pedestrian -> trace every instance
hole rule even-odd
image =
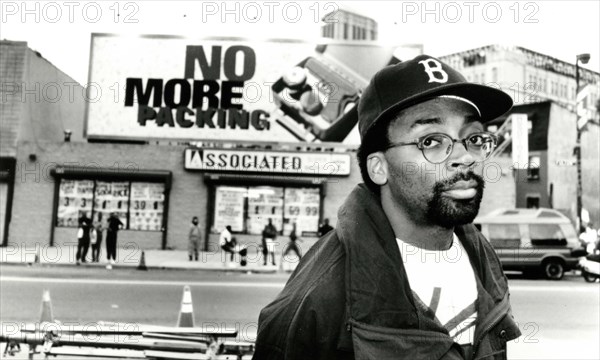
[[[112,265],[114,265],[116,260],[117,236],[118,231],[125,225],[121,221],[117,216],[117,214],[112,212],[107,220],[107,229],[106,242],[107,258],[109,263],[107,265],[107,269],[112,269]]]
[[[96,262],[96,255],[98,251],[98,244],[97,239],[98,241],[97,233],[98,235],[96,228],[97,224],[93,222],[93,224],[90,228],[90,233],[89,231],[90,237],[90,243],[92,250],[92,262]]]
[[[318,236],[321,237],[325,235],[329,232],[334,229],[330,224],[329,226],[329,220],[330,219],[326,218],[322,221],[324,222],[319,226],[318,231]]]
[[[496,145],[495,137],[485,131],[485,123],[506,113],[513,106],[510,96],[498,89],[468,82],[461,74],[439,60],[426,55],[420,55],[414,59],[388,66],[378,72],[364,90],[358,104],[358,125],[361,142],[357,155],[363,181],[350,193],[338,212],[336,228],[318,241],[303,258],[277,298],[260,312],[254,359],[506,359],[506,342],[518,337],[521,333],[512,316],[507,280],[494,249],[472,223],[478,212],[483,193],[483,162],[490,157]]]
[[[580,234],[579,238],[582,245],[586,250],[587,254],[594,254],[597,246],[598,237],[597,232],[593,227],[593,223],[588,222],[585,227],[584,231]]]
[[[90,235],[91,219],[88,218],[86,212],[82,212],[82,214],[78,220],[78,233],[77,231],[78,242],[76,256],[76,264],[79,265],[82,263],[87,263],[86,258],[87,254],[90,244]]]
[[[201,231],[198,225],[199,221],[197,216],[194,216],[192,220],[192,224],[191,224],[188,236],[188,249],[189,261],[193,260],[198,261],[198,256],[199,246],[201,239]]]
[[[223,251],[230,254],[230,260],[233,264],[235,254],[234,250],[235,246],[232,236],[232,229],[230,225],[227,225],[224,230],[220,234],[220,238],[219,243]],[[224,260],[226,265],[227,261],[227,256],[225,256]]]
[[[100,258],[100,251],[103,237],[103,233],[104,227],[102,221],[101,213],[99,213],[98,216],[98,220],[95,224],[94,228],[95,232],[95,243],[92,243],[92,262],[99,262]]]
[[[262,242],[264,261],[264,265],[267,266],[268,256],[270,255],[272,259],[272,265],[276,266],[275,257],[275,241],[278,232],[276,228],[272,223],[272,218],[268,218],[268,223],[263,230],[262,235]]]
[[[284,251],[283,255],[284,259],[286,255],[290,252],[294,252],[300,260],[302,256],[299,248],[297,244],[297,241],[302,241],[297,237],[296,230],[296,225],[294,222],[292,230],[290,233],[289,238],[290,240],[286,247],[285,251]]]

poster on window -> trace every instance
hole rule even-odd
[[[131,182],[130,214],[130,229],[136,230],[157,231],[161,231],[163,220],[164,198],[164,184],[159,183]]]
[[[270,219],[278,232],[281,232],[283,224],[283,188],[271,187],[252,187],[248,189],[248,220],[247,229],[250,234],[260,235]]]
[[[284,235],[289,235],[292,230],[294,224],[296,224],[296,234],[299,236],[315,236],[318,230],[319,213],[320,205],[320,196],[318,188],[285,188],[285,211],[284,216],[285,220]]]
[[[244,229],[244,199],[248,189],[244,187],[226,187],[222,186],[217,188],[215,200],[215,208],[214,231],[221,232],[228,225],[232,226],[232,231],[237,232],[242,232]]]
[[[97,181],[96,186],[94,206],[94,220],[106,221],[111,213],[115,212],[124,225],[124,229],[128,229],[127,214],[129,199],[129,182],[111,182]]]
[[[57,226],[62,227],[78,227],[78,218],[85,213],[89,218],[91,215],[92,207],[94,182],[90,180],[61,180],[59,188],[59,198],[57,216]]]

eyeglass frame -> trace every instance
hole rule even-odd
[[[498,140],[497,136],[489,132],[485,131],[480,131],[468,135],[461,139],[457,139],[453,138],[449,135],[444,133],[432,133],[422,136],[411,141],[401,142],[392,142],[385,147],[384,152],[395,147],[412,145],[416,145],[418,149],[422,152],[424,158],[429,162],[433,164],[438,164],[442,163],[448,159],[452,155],[454,148],[454,144],[458,142],[462,143],[468,153],[470,153],[468,148],[467,141],[472,136],[485,134],[491,137],[493,145],[493,148],[489,155],[485,158],[475,162],[482,162],[488,159],[497,145]],[[427,158],[424,152],[423,141],[427,138],[433,135],[440,135],[446,137],[452,141],[452,149],[448,153],[444,159],[438,162],[433,162]]]

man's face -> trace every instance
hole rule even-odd
[[[388,192],[381,192],[392,195],[393,204],[418,223],[438,225],[447,228],[470,223],[476,217],[483,194],[484,182],[482,176],[482,164],[475,162],[475,158],[467,151],[462,143],[456,142],[450,155],[444,162],[437,164],[429,162],[418,147],[413,145],[394,147],[384,152],[388,171],[387,182]],[[455,139],[462,139],[469,135],[484,130],[476,110],[470,105],[459,100],[444,98],[436,98],[401,111],[397,120],[393,121],[389,128],[388,136],[391,142],[408,142],[432,133],[444,133]]]

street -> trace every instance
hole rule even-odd
[[[101,320],[174,326],[177,320],[184,284],[191,286],[196,325],[208,325],[239,330],[239,340],[254,341],[259,310],[272,300],[282,288],[289,275],[284,273],[270,274],[238,274],[223,272],[179,271],[141,271],[121,269],[110,272],[97,268],[1,266],[0,271],[0,315],[2,322],[35,322],[39,320],[42,291],[50,290],[54,317],[68,325],[91,325]],[[514,315],[524,336],[509,344],[509,359],[600,359],[600,346],[597,340],[600,336],[600,288],[598,283],[585,283],[580,276],[568,275],[561,281],[529,280],[516,276],[510,276],[511,298]]]

